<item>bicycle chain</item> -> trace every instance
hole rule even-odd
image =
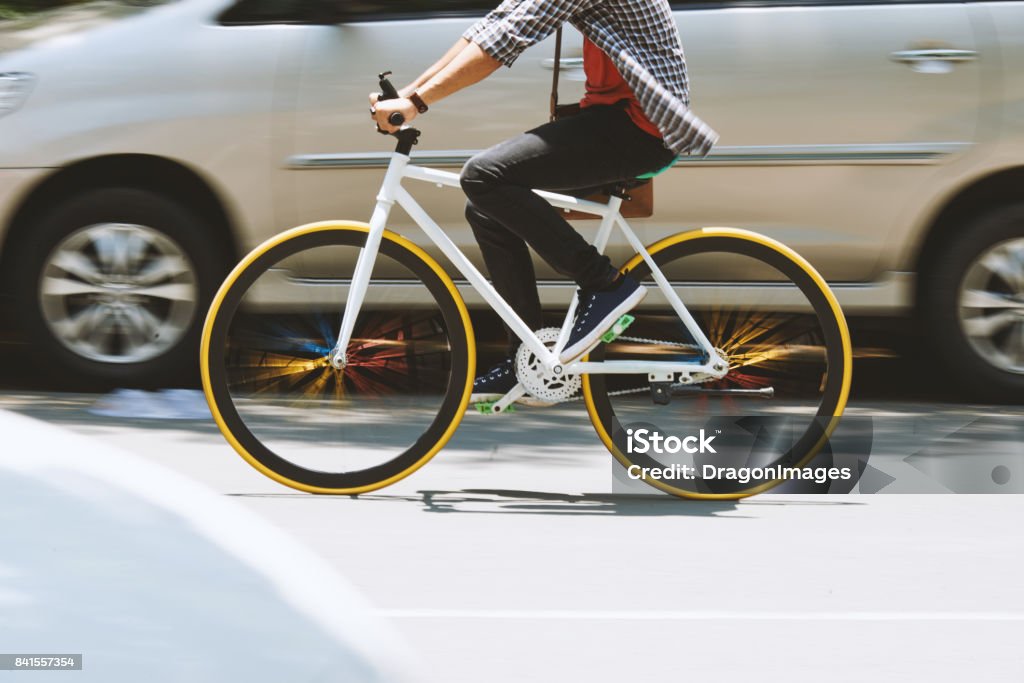
[[[660,340],[646,338],[626,336],[620,336],[615,339],[615,341],[622,340],[672,346],[691,349],[698,348],[696,344],[686,344],[678,342],[671,342]]]

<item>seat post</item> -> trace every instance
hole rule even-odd
[[[607,204],[608,208],[613,212],[617,212],[619,211],[624,200],[628,201],[630,199],[623,189],[623,194],[617,194],[611,191]],[[600,250],[603,251],[603,244]]]

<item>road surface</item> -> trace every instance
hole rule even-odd
[[[1018,579],[1024,558],[1024,497],[1017,495],[924,495],[764,496],[732,504],[611,495],[611,466],[579,405],[500,416],[468,415],[452,443],[425,468],[388,489],[357,497],[320,497],[291,491],[260,475],[232,452],[208,419],[165,420],[94,415],[101,396],[11,389],[0,395],[0,407],[58,424],[177,470],[249,508],[316,550],[349,579],[397,626],[426,665],[425,678],[438,681],[587,681],[720,680],[749,676],[770,681],[1016,681],[1024,680],[1024,584]],[[876,402],[854,405],[853,412],[877,415],[929,415],[960,423],[997,412],[1014,421],[1020,409],[912,402]],[[914,448],[918,436],[891,431],[886,447],[894,454]],[[1006,438],[1010,450],[1022,448],[1016,437]]]

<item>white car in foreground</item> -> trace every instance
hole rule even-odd
[[[0,428],[6,444],[0,455],[0,495],[4,501],[0,540],[8,550],[0,563],[0,633],[6,653],[77,655],[71,679],[101,683],[202,681],[391,683],[414,680],[411,663],[400,641],[355,591],[323,559],[241,505],[164,468],[46,423],[0,411]]]

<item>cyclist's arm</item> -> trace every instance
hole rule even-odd
[[[456,92],[482,80],[499,68],[502,62],[489,55],[474,43],[469,43],[446,65],[416,90],[426,104],[430,105]],[[374,107],[374,118],[380,128],[388,132],[393,132],[398,129],[387,121],[392,112],[401,112],[408,123],[417,116],[417,109],[409,99],[401,98],[377,102]]]
[[[498,69],[503,63],[485,52],[476,43],[469,43],[451,61],[417,90],[424,102],[429,105],[482,80]]]
[[[439,72],[447,65],[471,43],[467,39],[460,37],[452,47],[436,62],[411,83],[400,90],[399,95],[403,97],[407,97],[418,88],[424,84]]]
[[[470,44],[467,39],[460,37],[452,47],[436,62],[425,71],[416,79],[408,85],[400,89],[398,93],[402,98],[406,98],[413,92],[441,70],[455,58],[466,46]],[[375,92],[370,94],[370,100],[371,106],[376,105],[380,93]]]
[[[511,66],[520,53],[529,46],[542,40],[564,22],[601,0],[505,0],[498,7],[468,29],[461,38],[438,63],[451,56],[450,61],[416,87],[408,86],[404,88],[400,98],[378,103],[371,97],[373,115],[379,128],[390,133],[398,129],[386,121],[393,112],[401,112],[408,123],[418,114],[416,108],[407,97],[414,89],[428,106],[487,77],[501,65]]]

